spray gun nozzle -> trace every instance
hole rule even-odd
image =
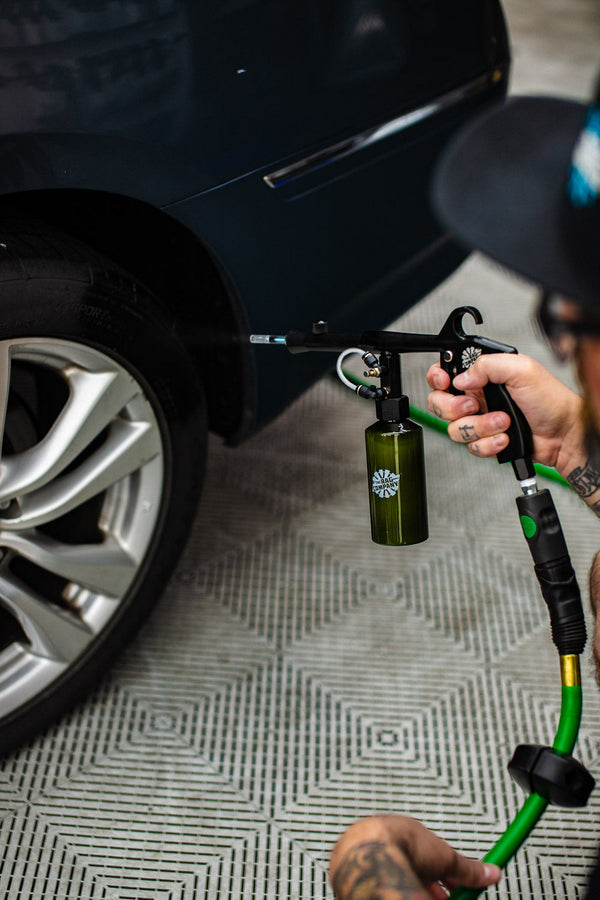
[[[265,344],[286,345],[286,335],[255,334],[251,334],[249,337],[250,343],[259,344]]]

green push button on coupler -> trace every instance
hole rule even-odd
[[[535,536],[537,529],[537,525],[534,519],[527,515],[521,515],[520,518],[521,523],[524,534],[527,539],[531,539]]]

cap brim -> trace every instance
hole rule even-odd
[[[578,102],[548,97],[521,97],[511,99],[464,130],[452,144],[439,165],[433,183],[433,199],[440,218],[461,242],[488,255],[505,266],[553,291],[564,294],[587,305],[598,306],[598,288],[588,281],[574,260],[564,237],[564,197],[567,174],[574,146],[583,124],[586,107]]]

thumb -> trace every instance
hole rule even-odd
[[[445,880],[453,886],[459,885],[471,888],[487,887],[498,883],[502,874],[501,869],[496,865],[472,859],[456,853],[453,864],[447,873]]]
[[[482,388],[490,382],[498,384],[507,384],[514,378],[524,374],[527,369],[529,362],[528,358],[517,354],[501,353],[490,353],[481,355],[470,368],[455,377],[453,381],[454,386],[460,390],[473,390]]]

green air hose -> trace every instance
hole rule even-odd
[[[582,705],[579,658],[585,646],[586,632],[580,593],[556,510],[548,489],[538,489],[535,473],[565,485],[566,481],[552,469],[532,463],[533,441],[528,422],[503,385],[488,385],[483,389],[488,409],[502,409],[510,415],[509,446],[498,454],[498,462],[511,462],[523,495],[516,498],[522,529],[530,550],[542,595],[550,615],[552,635],[560,660],[562,692],[560,718],[553,745],[522,744],[518,746],[508,767],[511,775],[529,796],[504,833],[483,859],[504,868],[527,838],[549,804],[568,807],[585,807],[595,781],[585,767],[571,756],[579,731]],[[249,335],[251,343],[286,347],[292,353],[314,350],[338,352],[336,371],[340,381],[359,395],[378,403],[378,422],[395,422],[392,412],[406,411],[416,422],[447,434],[447,425],[430,414],[408,406],[408,398],[401,392],[400,355],[405,352],[440,351],[440,366],[452,377],[470,366],[475,353],[517,353],[516,348],[464,332],[462,321],[467,314],[481,324],[481,313],[475,307],[465,306],[452,311],[438,335],[394,332],[330,333],[325,321],[314,322],[311,332],[290,331],[285,335]],[[352,354],[359,354],[369,370],[367,376],[380,379],[381,387],[368,384],[342,369],[343,361]],[[457,887],[450,896],[451,900],[471,900],[486,890]],[[399,475],[386,468],[385,474],[399,479]],[[377,543],[393,543],[397,541],[380,540],[374,536]],[[419,537],[405,543],[416,543],[424,538]]]
[[[561,669],[562,693],[560,718],[552,749],[563,757],[572,753],[577,739],[582,711],[582,692],[580,682],[578,656],[561,656]],[[545,811],[549,801],[536,792],[529,795],[521,808],[502,836],[485,856],[484,861],[504,868],[527,838]],[[486,888],[474,889],[459,887],[451,893],[450,900],[475,900]]]
[[[567,550],[555,510],[548,495],[550,507],[546,506],[546,522],[553,518],[558,529],[550,528],[547,535],[541,526],[544,516],[536,521],[530,515],[521,515],[521,523],[535,563],[542,563],[540,572],[536,569],[544,597],[549,606],[553,627],[553,637],[559,648],[561,675],[561,712],[552,750],[557,755],[567,757],[571,755],[576,743],[581,720],[582,704],[579,657],[581,645],[574,651],[561,649],[561,642],[565,640],[559,620],[564,613],[562,627],[566,625],[567,643],[570,638],[573,608],[557,611],[564,598],[561,594],[567,585],[567,595],[579,596],[573,572],[573,584],[570,575],[563,568],[558,576],[554,569],[557,557],[564,562],[564,556],[568,560]],[[483,860],[504,868],[528,837],[544,813],[550,801],[539,793],[532,790],[513,820]],[[429,413],[410,406],[409,411],[413,421],[447,435],[447,424]],[[486,888],[477,889],[460,887],[451,892],[450,900],[475,900]],[[535,471],[543,477],[567,486],[568,482],[552,468],[535,464]],[[357,385],[365,383],[346,371],[345,376]],[[575,618],[582,618],[581,605],[577,599]],[[535,500],[522,502],[544,503],[541,497],[549,492],[542,491]],[[556,541],[548,536],[553,530],[559,533]],[[585,627],[582,638],[585,644]]]

